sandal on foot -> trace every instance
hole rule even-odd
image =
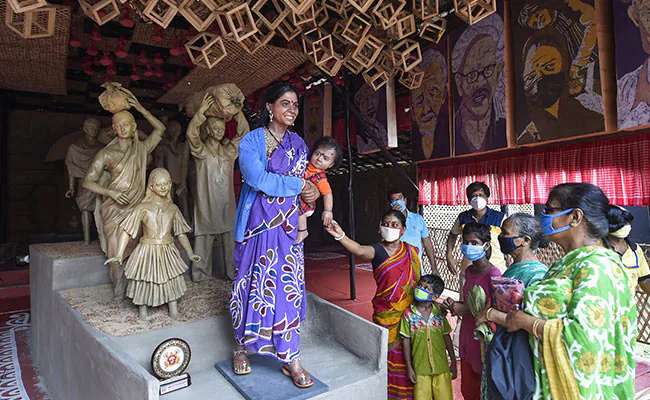
[[[303,367],[302,372],[292,373],[286,365],[282,367],[282,373],[286,376],[291,378],[294,385],[297,387],[302,389],[311,387],[315,383],[311,377]]]
[[[240,350],[233,351],[232,370],[235,375],[246,375],[252,372],[250,361],[247,357],[247,352],[244,348]],[[234,358],[239,354],[243,354],[246,355],[246,359],[242,360],[243,359],[238,359]]]

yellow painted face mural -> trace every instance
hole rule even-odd
[[[595,15],[594,0],[523,0],[513,3],[511,10],[513,18],[512,33],[512,44],[515,57],[515,102],[517,106],[514,129],[517,144],[526,144],[598,132],[604,130],[603,108]]]
[[[560,52],[560,50],[548,44],[532,45],[527,52],[524,69],[524,89],[525,95],[532,104],[541,108],[545,109],[549,108],[558,102],[565,85],[563,73],[563,61]],[[557,119],[557,113],[552,111],[550,111]]]

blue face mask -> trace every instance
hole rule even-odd
[[[512,253],[519,248],[523,246],[523,244],[521,245],[516,245],[514,241],[514,239],[524,237],[523,235],[512,237],[505,237],[500,235],[499,237],[498,235],[498,240],[500,245],[500,249],[503,254],[510,254]]]
[[[481,245],[473,245],[461,244],[461,251],[464,256],[472,262],[480,259],[486,255],[485,248]]]
[[[414,290],[414,299],[419,302],[433,302],[433,296],[437,296],[440,294],[438,293],[430,292],[420,286],[417,286]]]
[[[396,205],[400,205],[402,208],[401,212],[402,211],[406,210],[406,204],[403,199],[402,201],[401,199],[395,201],[390,204],[391,208],[395,207]]]
[[[553,226],[553,219],[554,219],[560,216],[565,215],[573,211],[575,208],[570,208],[555,214],[550,214],[542,213],[540,216],[540,220],[542,227],[544,236],[550,236],[558,233],[563,232],[571,228],[571,224],[555,229]]]

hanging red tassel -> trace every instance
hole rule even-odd
[[[140,52],[139,61],[141,64],[148,64],[149,62],[147,54],[145,50],[143,50]]]
[[[126,42],[123,36],[120,36],[118,43],[118,45],[114,52],[114,53],[118,58],[122,59],[127,57],[128,55],[128,51],[127,53],[125,49],[126,45]]]
[[[156,53],[153,60],[155,64],[160,65],[164,64],[164,61],[162,57],[161,58],[161,53]]]
[[[99,62],[101,65],[106,66],[112,65],[113,63],[110,57],[109,56],[110,51],[108,50],[104,50],[103,55]]]
[[[154,28],[154,32],[152,35],[152,40],[155,42],[159,43],[163,41],[164,39],[164,34],[165,36],[164,30],[161,26],[157,25]]]
[[[156,77],[161,78],[165,75],[164,74],[162,70],[160,65],[157,65],[154,70],[153,75]]]
[[[140,80],[141,79],[138,73],[138,71],[136,63],[134,62],[132,65],[132,73],[130,77],[131,80],[136,81]]]
[[[111,64],[107,67],[106,72],[108,75],[113,76],[117,74],[117,71],[115,66]]]
[[[103,37],[100,32],[97,26],[95,26],[91,33],[91,39],[96,42],[99,41],[103,40]]]
[[[71,32],[70,39],[69,43],[71,47],[76,48],[80,47],[82,44],[82,43],[78,36],[77,32],[75,28],[71,28]]]
[[[128,28],[132,28],[135,24],[134,20],[131,17],[130,11],[127,7],[123,7],[119,21],[119,23],[123,26]]]
[[[146,77],[150,77],[154,75],[154,73],[150,65],[148,64],[147,63],[145,72],[142,74]]]
[[[86,53],[91,56],[96,56],[99,54],[99,50],[97,48],[95,44],[95,42],[91,42],[91,43],[90,47],[86,50]]]

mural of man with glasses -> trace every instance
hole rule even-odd
[[[476,24],[465,28],[460,35],[452,35],[453,46],[451,62],[456,92],[454,98],[455,120],[454,124],[455,146],[455,155],[460,155],[506,147],[506,119],[503,26],[502,17],[495,13]]]

